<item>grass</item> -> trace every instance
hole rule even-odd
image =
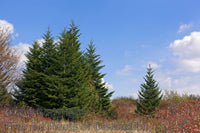
[[[35,109],[32,113],[28,106],[24,111],[25,116],[14,116],[6,106],[0,106],[0,133],[70,133],[120,133],[138,133],[142,132],[147,133],[159,133],[163,132],[168,133],[190,133],[188,132],[196,133],[200,132],[200,101],[199,97],[185,95],[181,96],[173,92],[173,94],[168,92],[162,100],[160,105],[158,109],[156,110],[156,114],[154,118],[149,117],[145,116],[141,116],[134,113],[136,106],[136,100],[130,97],[122,97],[112,100],[112,109],[110,117],[104,114],[97,115],[91,112],[86,115],[80,120],[68,121],[70,120],[52,120],[39,115]]]
[[[63,133],[63,132],[67,133],[69,132],[80,133],[84,132],[85,133],[97,133],[95,132],[102,133],[106,132],[111,133],[127,133],[131,132],[134,133],[140,132],[144,128],[147,130],[143,132],[147,132],[148,126],[148,124],[143,125],[142,121],[137,121],[137,122],[133,119],[133,115],[131,115],[131,113],[126,114],[124,111],[121,115],[119,111],[119,109],[123,109],[121,107],[123,107],[128,104],[124,102],[124,105],[120,107],[116,109],[115,115],[118,115],[122,118],[118,118],[112,119],[112,118],[107,116],[107,117],[103,115],[105,114],[98,115],[94,115],[92,112],[86,115],[80,120],[68,121],[70,120],[52,120],[49,118],[45,118],[38,113],[37,114],[37,110],[32,110],[28,107],[23,111],[19,111],[21,112],[19,114],[17,110],[12,110],[5,106],[1,106],[0,119],[1,117],[0,124],[0,132],[3,133],[56,133]],[[113,103],[113,106],[118,104],[123,105],[119,103]],[[128,106],[132,108],[133,104]],[[23,116],[22,117],[22,112],[23,112]],[[127,119],[126,121],[124,120]]]

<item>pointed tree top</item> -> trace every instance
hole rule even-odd
[[[149,64],[149,68],[151,68],[151,64]]]

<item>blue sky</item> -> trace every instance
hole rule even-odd
[[[24,54],[35,40],[41,40],[43,34],[49,25],[56,40],[59,35],[65,27],[71,23],[71,18],[78,25],[82,34],[80,40],[82,44],[80,49],[84,50],[92,38],[96,45],[97,53],[101,55],[105,68],[102,69],[102,73],[106,73],[105,80],[111,91],[115,91],[113,98],[121,96],[131,96],[136,97],[139,89],[140,91],[140,85],[143,81],[143,77],[146,73],[146,68],[150,63],[155,71],[155,78],[159,83],[161,90],[174,90],[181,94],[183,93],[194,94],[200,94],[200,13],[200,0],[169,0],[165,1],[157,0],[146,1],[142,0],[81,0],[75,0],[71,1],[67,0],[31,0],[27,1],[23,0],[15,1],[8,0],[6,1],[1,1],[0,16],[0,25],[7,25],[10,29],[13,35],[12,45]],[[25,60],[25,56],[21,56],[21,63]]]

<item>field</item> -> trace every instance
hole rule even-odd
[[[141,116],[134,113],[136,106],[136,100],[131,98],[123,97],[112,100],[113,109],[109,117],[103,114],[96,115],[92,112],[87,114],[80,120],[71,120],[73,121],[65,120],[52,120],[49,118],[45,118],[37,113],[37,110],[31,111],[29,107],[24,109],[24,116],[18,115],[10,110],[7,106],[1,106],[0,117],[0,133],[70,133],[120,133],[173,133],[196,133],[200,132],[200,99],[196,97],[184,97],[176,96],[172,97],[169,97],[162,100],[160,106],[158,110],[156,110],[156,114],[154,118],[149,117],[145,116]]]

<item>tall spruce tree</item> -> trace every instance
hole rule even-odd
[[[54,60],[56,52],[53,38],[49,29],[48,27],[48,31],[43,35],[44,43],[43,41],[42,46],[41,48],[37,41],[34,42],[33,47],[34,48],[30,48],[30,52],[26,55],[28,60],[26,64],[26,68],[24,72],[24,77],[21,81],[17,83],[19,90],[16,90],[14,95],[13,95],[17,100],[18,101],[22,101],[26,104],[30,106],[48,108],[52,108],[56,107],[55,102],[52,102],[56,100],[55,91],[56,91],[52,83],[54,79],[52,75],[52,68],[54,65]]]
[[[145,81],[146,82],[141,84],[141,92],[140,90],[138,96],[139,100],[137,102],[137,110],[134,112],[141,114],[147,115],[154,116],[155,111],[156,109],[160,104],[161,99],[163,95],[159,95],[161,94],[161,90],[159,90],[158,83],[157,84],[155,79],[154,81],[154,75],[151,67],[149,64],[149,67],[147,69],[147,73],[144,78]]]
[[[56,58],[56,46],[54,42],[54,38],[53,38],[49,27],[47,31],[44,35],[43,33],[43,39],[44,41],[42,45],[41,52],[41,60],[42,64],[41,64],[43,69],[43,73],[45,76],[43,80],[44,82],[41,87],[41,91],[45,96],[46,97],[42,98],[41,105],[43,108],[51,109],[55,108],[59,108],[59,103],[58,105],[56,101],[58,98],[58,96],[56,92],[58,91],[58,87],[54,85],[55,76],[53,71],[56,66],[55,62]]]
[[[57,90],[58,99],[57,101],[61,108],[75,108],[88,109],[90,104],[91,102],[92,104],[91,97],[91,93],[92,91],[89,82],[90,78],[88,72],[89,74],[89,68],[84,58],[83,59],[83,54],[80,50],[80,45],[79,36],[80,36],[78,27],[72,22],[69,29],[68,30],[66,29],[62,32],[60,38],[59,36],[59,41],[57,49],[58,52],[56,56],[56,67],[54,70],[54,75],[56,75],[54,80],[54,84],[58,86],[58,92]]]
[[[96,52],[95,44],[94,46],[93,41],[91,41],[88,48],[87,49],[86,53],[84,54],[88,64],[90,68],[90,73],[95,90],[98,95],[96,97],[98,98],[96,102],[98,102],[97,103],[96,107],[97,111],[108,111],[111,106],[111,103],[110,98],[114,92],[112,92],[108,93],[108,88],[105,87],[105,82],[102,82],[105,75],[105,74],[100,73],[100,71],[104,66],[102,65],[101,67],[102,60],[100,60],[100,55],[98,55],[94,52]]]
[[[35,41],[33,45],[33,48],[30,48],[30,52],[28,52],[26,56],[28,60],[26,63],[26,69],[23,71],[24,77],[22,80],[17,83],[17,85],[18,89],[16,89],[13,95],[15,98],[17,103],[22,102],[22,101],[27,105],[35,107],[39,107],[40,106],[41,98],[45,97],[44,96],[41,92],[41,87],[44,82],[43,79],[44,79],[43,68],[41,60],[41,48],[37,42]]]

